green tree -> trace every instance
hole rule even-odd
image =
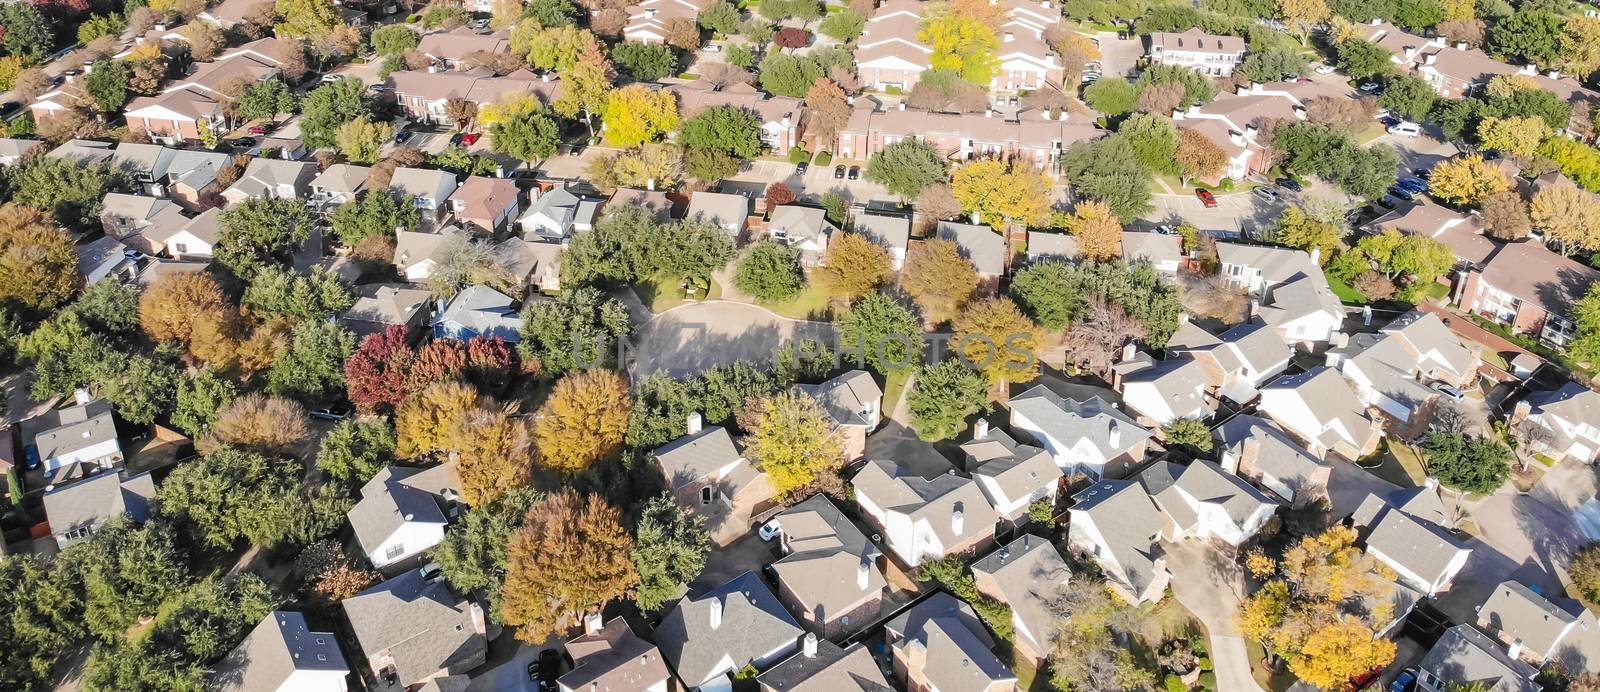
[[[237,388],[233,382],[219,375],[210,368],[203,368],[190,376],[180,379],[177,384],[176,405],[171,417],[172,423],[192,438],[198,438],[204,435],[216,420],[220,411],[226,408],[237,395]]]
[[[616,45],[611,51],[610,55],[615,64],[626,70],[637,82],[652,82],[676,73],[678,59],[674,50],[666,45],[625,42]]]
[[[702,27],[717,33],[728,35],[736,33],[741,17],[739,9],[732,3],[723,0],[719,0],[703,11],[699,13],[697,20]]]
[[[247,87],[236,103],[237,114],[243,118],[265,123],[274,120],[279,114],[292,113],[299,107],[298,95],[277,78],[253,83]],[[410,29],[404,29],[410,34]]]
[[[170,410],[174,401],[179,372],[177,365],[166,358],[114,352],[95,362],[88,368],[88,375],[96,392],[115,406],[119,415],[131,423],[142,425],[154,422],[157,416]]]
[[[804,279],[798,262],[799,254],[796,249],[776,241],[768,240],[759,243],[750,249],[739,263],[734,278],[735,284],[739,290],[763,301],[780,302],[792,299],[802,290]]]
[[[327,320],[348,308],[355,301],[348,286],[329,270],[315,266],[309,274],[304,274],[279,266],[267,266],[256,274],[244,292],[241,303],[260,313],[292,318],[298,320]]]
[[[803,98],[810,87],[816,80],[824,75],[824,71],[813,61],[804,56],[799,56],[778,51],[770,51],[760,63],[759,74],[759,82],[762,89],[773,95]]]
[[[1309,64],[1302,52],[1288,46],[1272,46],[1263,51],[1249,53],[1241,67],[1243,74],[1252,81],[1264,83],[1277,81],[1287,78],[1304,76],[1309,70]]]
[[[5,33],[0,36],[0,44],[10,55],[23,56],[33,63],[42,62],[55,46],[54,31],[49,22],[34,3],[0,3],[0,24],[6,27]]]
[[[640,577],[635,602],[643,612],[653,611],[668,601],[683,595],[687,584],[698,576],[704,568],[710,541],[702,519],[685,511],[671,494],[664,493],[647,500],[635,530],[636,539],[632,557]]]
[[[386,123],[375,123],[364,116],[360,116],[341,124],[335,132],[335,141],[340,152],[353,162],[369,164],[374,163],[381,154],[381,148],[393,134],[393,127]]]
[[[1152,197],[1148,184],[1150,172],[1137,158],[1127,138],[1117,134],[1091,142],[1082,142],[1072,146],[1063,154],[1062,165],[1075,192],[1082,198],[1106,203],[1118,218],[1127,221],[1138,218],[1150,210]]]
[[[542,109],[516,115],[503,122],[491,124],[490,129],[494,151],[507,154],[530,164],[536,161],[541,161],[555,154],[559,140],[559,125]]]
[[[308,148],[330,148],[337,145],[337,132],[343,124],[352,120],[370,115],[365,102],[365,87],[360,79],[346,78],[333,83],[325,84],[311,91],[304,99],[300,123],[302,138]]]
[[[222,446],[201,457],[179,465],[160,487],[157,495],[159,512],[193,528],[195,535],[214,548],[226,549],[242,538],[259,547],[269,548],[281,545],[302,545],[329,534],[342,523],[351,503],[328,490],[312,491],[302,484],[303,468],[294,460],[268,456],[234,447]]]
[[[823,34],[842,42],[848,43],[863,35],[866,19],[851,11],[847,10],[828,15],[819,26],[819,31]]]
[[[500,608],[501,586],[504,580],[506,565],[506,546],[509,538],[522,524],[530,509],[542,499],[541,494],[530,488],[518,488],[487,504],[472,508],[461,517],[460,523],[447,532],[443,541],[430,551],[429,557],[440,565],[444,577],[458,592],[482,594],[486,600],[486,609],[491,621],[504,624]]]
[[[81,576],[69,557],[41,557],[30,554],[17,554],[0,561],[0,612],[9,624],[0,635],[0,682],[15,689],[42,689],[50,686],[51,672],[57,659],[77,645],[85,633]],[[0,18],[5,16],[5,8],[15,5],[32,6],[26,3],[7,3],[0,6]]]
[[[1322,259],[1327,260],[1332,258],[1347,230],[1337,213],[1320,213],[1298,206],[1290,206],[1285,209],[1279,218],[1276,228],[1276,240],[1285,245],[1307,251],[1318,250]]]
[[[35,156],[6,169],[5,183],[14,202],[50,213],[60,225],[82,233],[101,228],[99,217],[101,202],[106,193],[124,187],[125,177],[106,163],[89,164],[63,157]],[[0,217],[0,227],[7,225]]]
[[[852,352],[861,354],[862,362],[877,372],[885,375],[917,364],[922,358],[922,336],[921,321],[913,310],[884,293],[873,292],[865,295],[855,302],[850,309],[837,314],[834,321],[840,344]]]
[[[355,350],[355,335],[334,321],[323,319],[302,321],[293,327],[287,349],[279,353],[268,372],[266,391],[276,396],[284,396],[313,401],[338,393],[345,388],[344,363]]]
[[[379,54],[385,56],[396,56],[416,48],[420,42],[420,36],[413,29],[403,24],[392,24],[379,27],[371,32],[370,42],[374,50]]]
[[[330,216],[329,223],[335,237],[345,246],[354,247],[366,238],[378,236],[393,236],[397,230],[414,230],[420,221],[420,215],[415,206],[407,201],[401,201],[385,190],[369,190],[360,194],[355,201],[342,205]]]
[[[781,500],[792,492],[811,486],[822,474],[835,474],[844,461],[844,442],[821,405],[809,395],[791,391],[784,391],[769,397],[752,401],[738,416],[739,426],[749,433],[741,440],[746,456],[769,477],[776,496]]]
[[[1097,112],[1110,117],[1119,117],[1132,111],[1136,103],[1138,93],[1134,86],[1121,77],[1106,77],[1085,88],[1083,94],[1086,103]]]
[[[84,592],[84,620],[90,632],[103,639],[120,639],[139,618],[153,616],[165,600],[179,591],[188,578],[183,558],[176,545],[177,539],[171,528],[156,521],[137,528],[127,519],[119,517],[98,528],[90,539],[73,546],[70,556],[82,572]]]
[[[1205,420],[1200,418],[1179,418],[1171,421],[1162,427],[1163,438],[1169,446],[1179,446],[1190,450],[1195,453],[1206,454],[1213,450],[1213,438],[1210,428]]]
[[[348,417],[334,426],[321,440],[316,459],[316,466],[324,474],[349,487],[362,485],[384,467],[393,462],[396,439],[394,429],[387,419],[375,416]]]
[[[1574,551],[1568,571],[1574,585],[1578,590],[1581,598],[1590,602],[1600,601],[1600,543],[1592,542],[1583,545]]]
[[[908,399],[913,428],[922,439],[933,441],[953,438],[967,428],[967,417],[991,409],[987,400],[988,384],[981,374],[967,367],[957,359],[951,358],[934,365],[923,366],[918,372]]]
[[[889,191],[903,200],[913,199],[927,186],[946,181],[948,174],[947,163],[935,147],[917,138],[906,138],[887,145],[869,160],[865,173],[867,180],[884,185]]]
[[[1368,79],[1389,74],[1394,69],[1390,60],[1391,54],[1387,49],[1370,42],[1354,38],[1347,38],[1336,47],[1336,63],[1339,69],[1354,79]]]
[[[1437,478],[1445,486],[1465,492],[1482,495],[1491,493],[1500,488],[1509,478],[1512,453],[1500,440],[1475,435],[1435,431],[1427,434],[1422,446],[1426,454],[1426,468],[1429,475]]]
[[[309,236],[313,220],[304,203],[297,199],[261,198],[250,198],[226,208],[220,219],[222,231],[215,249],[216,260],[242,278],[251,278],[269,264],[286,264],[293,253],[299,250]]]
[[[1545,125],[1553,131],[1559,132],[1567,128],[1569,119],[1568,105],[1557,94],[1542,88],[1523,88],[1514,90],[1508,94],[1491,94],[1487,102],[1487,106],[1481,109],[1480,116],[1494,115],[1503,118],[1536,117],[1544,121]]]
[[[1523,8],[1508,18],[1494,24],[1488,34],[1485,48],[1491,54],[1515,60],[1521,63],[1532,63],[1538,65],[1555,65],[1560,57],[1560,42],[1564,21],[1560,15],[1539,9]]]
[[[125,61],[101,60],[90,66],[91,70],[85,78],[85,91],[94,103],[97,110],[108,113],[119,111],[128,99],[129,70]]]
[[[1177,130],[1168,118],[1152,114],[1139,113],[1128,117],[1118,131],[1128,142],[1137,160],[1147,168],[1164,174],[1175,175],[1180,171],[1176,158],[1177,140]]]
[[[524,309],[522,331],[517,351],[524,363],[538,363],[544,372],[559,376],[579,366],[613,365],[616,343],[630,334],[631,328],[626,308],[616,299],[590,287],[581,287],[574,290],[565,291],[554,299],[529,303]]]
[[[762,146],[761,135],[761,125],[754,113],[746,109],[727,106],[714,106],[703,111],[683,122],[678,141],[686,147],[722,151],[742,159],[750,159],[760,154]]]
[[[1122,309],[1146,328],[1145,342],[1154,347],[1164,346],[1178,325],[1177,318],[1182,309],[1177,288],[1162,279],[1149,262],[1101,262],[1077,264],[1044,260],[1017,273],[1010,286],[1010,294],[1027,313],[1046,330],[1055,331],[1064,328],[1083,311],[1090,296],[1098,296]]]
[[[1432,85],[1418,77],[1408,74],[1394,77],[1389,80],[1379,101],[1380,105],[1412,121],[1421,121],[1431,112],[1437,97]]]
[[[1208,76],[1201,71],[1181,65],[1163,64],[1155,64],[1148,67],[1134,84],[1136,91],[1142,92],[1150,87],[1165,84],[1181,84],[1184,88],[1184,96],[1179,105],[1184,108],[1210,102],[1216,95],[1215,87]]]

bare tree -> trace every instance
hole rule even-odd
[[[1192,312],[1199,315],[1216,318],[1226,323],[1234,323],[1242,320],[1248,305],[1248,300],[1244,291],[1222,275],[1188,275],[1184,286],[1183,305]]]
[[[1062,344],[1068,361],[1097,373],[1106,374],[1115,362],[1123,346],[1130,341],[1145,338],[1146,332],[1143,324],[1130,316],[1119,306],[1108,302],[1103,298],[1097,295],[1089,298],[1082,312],[1066,329]]]
[[[476,118],[478,109],[476,103],[465,99],[457,98],[451,98],[446,101],[444,110],[446,115],[455,125],[458,130],[465,130],[472,121]]]
[[[1365,127],[1372,119],[1376,112],[1376,102],[1366,99],[1355,99],[1328,97],[1324,96],[1310,99],[1306,104],[1306,116],[1308,120],[1337,129],[1352,131]]]
[[[1170,82],[1149,85],[1139,92],[1136,102],[1136,109],[1141,112],[1163,115],[1169,115],[1180,107],[1186,97],[1187,90],[1183,84],[1178,82]]]
[[[753,80],[751,73],[746,69],[726,63],[708,63],[700,67],[700,79],[705,81],[714,88],[719,89],[738,84],[751,84]]]

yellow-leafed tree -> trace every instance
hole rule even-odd
[[[595,495],[584,497],[569,487],[529,509],[521,527],[510,538],[506,547],[506,574],[501,593],[501,610],[504,623],[517,628],[517,637],[524,642],[539,642],[576,624],[586,612],[597,611],[610,601],[627,595],[640,581],[631,554],[635,542],[622,525],[620,512]]]
[[[604,114],[604,139],[609,146],[632,147],[654,141],[667,132],[677,128],[679,119],[676,97],[671,91],[652,89],[640,83],[609,92],[606,99]]]
[[[633,404],[626,380],[613,370],[591,369],[568,374],[558,381],[549,397],[539,411],[534,428],[534,434],[540,464],[566,474],[576,474],[596,462],[613,457],[620,450]]]
[[[1097,201],[1086,201],[1078,204],[1067,221],[1067,229],[1077,240],[1080,251],[1086,258],[1098,261],[1111,260],[1122,256],[1121,235],[1124,227],[1107,204]]]
[[[951,347],[970,365],[982,372],[991,384],[1010,381],[1023,382],[1033,379],[1038,373],[1039,327],[1023,313],[1011,299],[1003,297],[991,297],[970,304],[951,322],[955,335]]]
[[[782,392],[753,402],[739,416],[739,425],[750,433],[742,439],[746,454],[750,460],[766,473],[779,498],[783,498],[791,491],[809,486],[823,473],[834,473],[844,460],[844,442],[818,402],[804,393]]]

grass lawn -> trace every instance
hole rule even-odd
[[[1375,121],[1366,128],[1356,135],[1357,143],[1363,146],[1382,136],[1386,133],[1386,128],[1380,123]]]
[[[636,294],[652,313],[658,314],[687,302],[680,280],[675,277],[656,276],[639,282],[634,287]],[[720,284],[712,280],[704,300],[713,300],[721,297],[722,290]]]
[[[1426,480],[1426,474],[1422,460],[1417,450],[1397,442],[1389,441],[1385,449],[1378,453],[1373,460],[1381,462],[1376,468],[1363,464],[1363,468],[1382,478],[1402,487],[1413,487],[1421,485]]]
[[[895,410],[908,382],[910,375],[910,369],[896,370],[885,377],[883,404],[883,410],[890,412]]]
[[[781,315],[795,319],[824,321],[831,319],[830,295],[821,286],[807,285],[793,300],[777,303],[761,303],[761,305]]]
[[[1333,277],[1328,276],[1327,280],[1331,290],[1343,302],[1349,304],[1365,304],[1369,301],[1364,296],[1347,284]]]
[[[1286,671],[1282,672],[1274,672],[1260,665],[1265,658],[1265,650],[1259,642],[1249,638],[1244,638],[1252,671],[1252,676],[1263,689],[1273,692],[1279,692],[1286,690],[1296,682],[1297,678]]]

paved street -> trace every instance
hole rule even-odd
[[[1165,544],[1167,565],[1172,575],[1171,587],[1175,597],[1205,625],[1209,638],[1211,655],[1217,680],[1217,689],[1233,692],[1260,692],[1261,688],[1253,678],[1244,640],[1237,629],[1234,618],[1241,602],[1245,587],[1242,571],[1232,560],[1199,541],[1185,540],[1174,544]]]
[[[1101,31],[1092,35],[1098,40],[1101,54],[1102,72],[1103,76],[1131,76],[1139,59],[1144,55],[1143,40],[1137,37],[1124,40],[1117,38],[1117,33]]]

